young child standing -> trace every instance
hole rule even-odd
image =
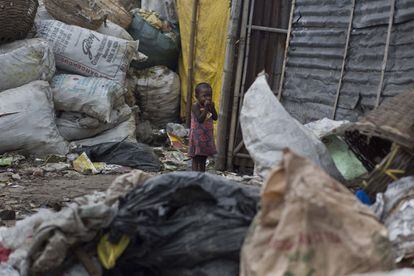
[[[212,87],[207,83],[201,83],[196,86],[195,93],[197,101],[192,107],[190,136],[189,137],[189,156],[192,157],[192,170],[195,171],[205,172],[207,158],[216,154],[216,149],[214,139],[214,130],[213,121],[217,121],[218,117],[214,104],[212,101]]]

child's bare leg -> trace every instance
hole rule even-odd
[[[197,156],[196,156],[192,158],[192,171],[198,171],[199,164]]]
[[[206,170],[206,166],[207,156],[200,156],[200,170],[201,172],[205,172]]]

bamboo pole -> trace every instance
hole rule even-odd
[[[224,170],[226,167],[226,152],[228,140],[228,131],[229,115],[231,92],[231,88],[234,75],[235,47],[238,31],[242,0],[234,0],[232,3],[229,22],[227,40],[226,53],[226,57],[223,74],[223,79],[221,93],[219,117],[217,132],[217,145],[218,153],[216,159],[215,166],[217,170]]]
[[[388,57],[390,41],[391,34],[392,30],[393,22],[395,11],[395,4],[396,0],[391,0],[391,8],[390,12],[388,28],[386,42],[383,60],[381,70],[380,85],[379,83],[375,107],[378,107],[380,103],[381,95],[382,92],[385,73]]]
[[[352,3],[351,11],[350,20],[348,27],[346,41],[343,58],[342,63],[341,71],[338,85],[337,87],[336,96],[333,109],[332,116],[331,115],[332,120],[335,120],[337,108],[339,101],[340,94],[340,90],[342,86],[343,79],[343,75],[345,70],[346,61],[349,45],[353,21],[355,6],[356,0],[353,0]]]
[[[241,30],[239,42],[238,60],[237,65],[236,76],[234,88],[234,92],[232,106],[231,123],[230,128],[227,158],[227,169],[232,170],[234,165],[232,164],[233,158],[233,152],[236,126],[237,122],[238,108],[238,103],[241,84],[242,70],[243,70],[244,54],[246,43],[247,24],[249,12],[249,0],[244,0],[243,5],[243,9],[241,26]]]
[[[247,34],[246,49],[245,53],[243,73],[241,89],[240,90],[239,103],[239,107],[237,115],[239,115],[241,108],[242,108],[245,91],[245,86],[247,74],[247,69],[250,53],[250,46],[251,34],[253,22],[254,9],[255,5],[255,0],[251,0],[250,12],[249,16],[248,29]],[[235,133],[239,132],[238,131],[238,127],[236,127],[236,129]]]
[[[290,42],[292,26],[293,21],[293,17],[296,1],[297,0],[292,0],[290,15],[289,23],[286,41],[284,57],[281,75],[279,87],[278,92],[278,100],[280,101],[282,96],[283,82],[284,82],[285,72],[287,60],[288,50]]]
[[[187,87],[186,118],[186,122],[188,129],[191,124],[191,114],[192,98],[193,86],[192,86],[194,75],[194,60],[195,44],[195,40],[197,25],[197,17],[199,4],[199,0],[193,0],[192,14],[191,23],[190,40],[189,51],[188,70]]]

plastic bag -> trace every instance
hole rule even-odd
[[[45,20],[37,22],[37,36],[41,38],[47,39],[53,50],[55,57],[57,67],[61,69],[86,76],[99,77],[115,80],[123,84],[125,80],[126,74],[132,59],[137,56],[139,41],[129,41],[101,34],[90,30],[53,20]]]
[[[325,170],[333,177],[342,182],[343,178],[334,163],[328,151],[324,145],[311,131],[289,115],[277,99],[271,90],[266,80],[265,75],[261,75],[256,80],[245,95],[240,117],[240,122],[243,134],[244,143],[255,163],[256,168],[260,176],[265,177],[271,168],[277,165],[283,159],[283,148],[290,148],[295,152],[310,159]]]
[[[72,144],[80,146],[92,146],[104,143],[118,142],[125,141],[133,143],[137,142],[135,134],[136,128],[135,120],[134,116],[130,116],[130,118],[126,121],[111,129],[105,131],[98,135],[94,137],[81,140],[77,140],[72,142]]]
[[[141,0],[141,8],[147,10],[151,10],[157,12],[163,18],[174,24],[178,23],[178,18],[176,10],[175,0]]]
[[[135,86],[138,100],[138,104],[142,113],[142,119],[150,121],[154,125],[158,127],[163,128],[169,123],[178,121],[180,104],[180,80],[178,75],[174,72],[163,66],[157,66],[141,71],[134,70],[132,76]]]
[[[177,66],[180,49],[180,40],[178,30],[172,28],[172,31],[165,33],[153,26],[149,23],[135,11],[134,12],[133,21],[128,31],[134,39],[140,41],[140,51],[148,57],[148,61],[139,63],[132,62],[131,66],[138,69],[144,69],[159,65],[163,65],[168,67],[172,70],[175,70]]]
[[[362,274],[354,274],[350,276],[410,276],[414,275],[414,269],[404,268],[405,269],[401,269],[387,272],[378,272]]]
[[[348,275],[352,273],[359,273],[392,269],[394,265],[390,244],[385,227],[379,223],[374,215],[367,206],[361,204],[353,194],[341,184],[334,180],[309,160],[299,156],[286,149],[281,165],[270,173],[262,192],[261,209],[252,224],[242,250],[241,276],[268,275],[276,276],[283,275],[314,275],[335,276]]]
[[[96,31],[100,33],[105,35],[112,36],[122,39],[130,41],[133,41],[134,39],[132,37],[125,29],[118,25],[108,20],[106,22],[99,27]]]
[[[127,236],[123,236],[120,240],[118,244],[113,244],[109,241],[108,240],[108,235],[104,235],[101,239],[99,243],[98,242],[97,250],[100,262],[101,262],[104,268],[108,269],[112,269],[116,265],[116,261],[119,257],[122,254],[129,244],[130,240]]]
[[[386,226],[389,232],[389,236],[398,262],[404,258],[412,258],[414,255],[414,201],[413,197],[414,193],[414,177],[405,177],[393,183],[389,184],[385,193],[377,194],[376,204],[371,207],[376,213],[381,222]]]
[[[76,75],[65,75],[61,74],[54,77],[52,81],[51,86],[54,96],[55,109],[61,111],[78,112],[83,113],[95,118],[103,122],[109,123],[111,119],[111,115],[116,103],[117,99],[121,98],[127,91],[118,83],[104,78],[89,78]]]
[[[54,20],[53,16],[50,15],[46,9],[45,4],[44,6],[43,0],[38,0],[39,4],[35,19],[35,22],[37,22],[41,20]]]
[[[339,128],[349,123],[349,121],[335,121],[325,118],[320,120],[306,124],[305,127],[309,128],[326,146],[336,166],[346,180],[352,180],[368,172],[355,154],[349,147],[345,141],[339,136],[335,134]]]
[[[0,92],[6,90],[22,86],[36,80],[41,80],[50,81],[55,73],[55,62],[53,53],[49,47],[47,41],[40,39],[27,39],[0,46],[0,64],[3,64],[0,68]]]
[[[35,81],[31,83],[15,89],[6,90],[0,94],[0,114],[7,114],[0,117],[0,154],[11,151],[19,151],[23,153],[34,154],[45,156],[49,154],[66,154],[68,151],[68,144],[59,133],[55,123],[55,115],[53,105],[53,98],[51,90],[48,83],[44,81]]]
[[[83,174],[98,174],[98,170],[95,167],[91,160],[90,160],[85,152],[83,152],[77,159],[73,161],[73,166],[74,170]]]
[[[135,188],[121,200],[118,214],[111,226],[111,233],[109,240],[115,243],[123,234],[131,237],[131,244],[117,262],[117,268],[127,275],[133,272],[148,272],[143,275],[181,275],[185,271],[192,273],[186,275],[217,275],[224,276],[237,275],[239,260],[240,249],[249,226],[257,210],[256,206],[258,201],[259,191],[257,187],[241,185],[217,176],[192,172],[177,172],[154,177],[145,182],[143,186]],[[194,272],[205,269],[205,274],[198,274]]]
[[[130,107],[125,104],[124,105],[116,109],[111,112],[111,118],[109,123],[103,123],[96,119],[81,113],[67,112],[62,112],[56,120],[56,124],[58,128],[60,133],[66,140],[71,141],[84,139],[92,137],[105,131],[111,129],[115,127],[121,123],[127,121],[130,117],[132,112]]]
[[[144,144],[125,142],[116,142],[114,143],[105,143],[92,146],[84,146],[76,149],[76,152],[80,153],[84,152],[93,162],[104,162],[109,164],[113,164],[135,168],[148,171],[159,171],[161,167],[160,161],[154,152],[152,148]]]

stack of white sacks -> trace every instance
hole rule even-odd
[[[135,141],[135,107],[130,107],[125,103],[126,77],[131,61],[142,57],[138,51],[139,42],[133,40],[129,34],[121,27],[109,22],[95,31],[64,23],[53,19],[41,5],[35,22],[36,33],[34,38],[23,40],[0,46],[0,119],[0,154],[11,151],[40,155],[46,155],[52,153],[67,154],[71,142],[77,145],[87,145],[126,140]]]

